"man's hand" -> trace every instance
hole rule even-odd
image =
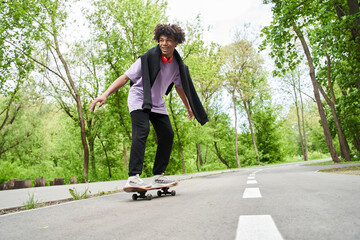
[[[192,119],[194,115],[190,107],[189,109],[188,107],[187,112],[187,117],[188,119]]]
[[[106,97],[102,95],[103,96],[100,96],[94,99],[91,105],[91,106],[90,110],[93,111],[94,111],[95,107],[97,103],[101,103],[98,106],[99,109],[106,101],[107,97]]]
[[[94,99],[91,105],[90,111],[94,111],[96,104],[99,103],[98,108],[99,108],[104,104],[105,104],[107,97],[114,92],[118,90],[126,84],[129,79],[130,81],[129,77],[124,74],[123,74],[115,80],[103,94],[103,95],[100,96]]]

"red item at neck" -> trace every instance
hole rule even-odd
[[[164,56],[162,54],[161,59],[163,63],[169,62],[167,63],[171,63],[173,58],[172,56],[168,59]]]

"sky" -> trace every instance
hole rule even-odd
[[[190,21],[194,21],[195,18],[199,13],[204,27],[211,26],[211,30],[205,36],[206,41],[210,42],[212,41],[224,45],[231,43],[234,38],[234,32],[236,28],[240,28],[245,24],[250,23],[254,29],[259,29],[270,24],[272,17],[271,6],[263,4],[263,0],[180,0],[168,0],[168,9],[167,14],[169,17],[170,22],[178,20],[183,22]]]
[[[263,0],[178,0],[168,0],[168,5],[167,14],[171,23],[180,20],[181,22],[194,21],[197,15],[200,14],[201,22],[203,27],[211,26],[211,27],[209,32],[205,34],[204,39],[207,42],[215,42],[224,46],[233,42],[235,29],[241,29],[244,24],[250,24],[250,32],[259,37],[261,28],[270,25],[272,18],[271,5],[267,4],[268,5],[263,4]],[[273,93],[273,101],[278,103],[283,101],[284,97],[278,94],[279,92],[279,84],[275,79],[271,78],[273,67],[273,61],[269,56],[267,50],[259,53],[263,58],[265,62],[264,66],[269,76],[268,81]],[[225,96],[223,103],[224,110],[230,109],[231,105],[231,101],[230,98]],[[257,42],[259,44],[262,40],[259,38]],[[253,40],[253,38],[249,36],[248,40]]]

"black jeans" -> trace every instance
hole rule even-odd
[[[141,110],[136,110],[131,112],[132,128],[132,143],[130,155],[129,170],[129,176],[133,176],[137,174],[141,175],[143,167],[144,158],[145,150],[146,143],[150,128],[150,124],[149,122],[150,120],[156,132],[158,143],[157,150],[153,170],[153,175],[164,173],[166,169],[169,162],[170,156],[172,149],[174,134],[170,121],[169,116],[167,115],[150,112],[145,112]]]

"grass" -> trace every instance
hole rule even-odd
[[[331,173],[341,174],[354,175],[360,175],[360,166],[347,166],[345,167],[336,167],[328,169],[325,169],[319,170],[320,172]],[[332,166],[336,166],[340,164],[345,164],[360,163],[360,161],[346,161],[342,159],[341,159],[339,163],[335,163],[334,161],[328,161],[316,163],[308,164],[302,166],[326,166],[324,165]]]
[[[303,156],[290,156],[292,157],[287,157],[283,160],[285,161],[278,162],[266,163],[262,163],[262,166],[273,165],[288,163],[305,162]],[[309,153],[308,159],[309,158],[308,162],[310,162],[314,160],[318,160],[323,159],[330,158],[330,155],[326,154],[323,154],[316,152],[312,153]],[[249,167],[256,167],[259,165],[253,165],[251,166],[246,166]]]
[[[78,191],[74,188],[73,189],[69,189],[69,193],[71,194],[74,199],[75,200],[79,200],[88,198],[88,194],[87,194],[89,186],[85,189],[85,191],[84,192]]]
[[[348,166],[350,167],[346,167],[336,168],[326,169],[320,170],[320,172],[333,173],[339,174],[356,175],[360,175],[360,166]]]
[[[308,156],[309,161],[323,159],[330,158],[330,156],[329,154],[325,154],[318,152],[310,152],[309,151]],[[304,160],[303,156],[297,155],[299,156],[294,156],[285,158],[285,161],[280,163],[287,163],[300,162],[304,162]]]
[[[341,160],[340,163],[336,163],[333,161],[320,162],[318,163],[307,164],[304,166],[308,166],[323,165],[331,165],[346,164],[356,163],[360,163],[359,161],[347,161]]]
[[[39,200],[35,199],[35,193],[33,192],[32,194],[28,193],[29,197],[28,200],[23,203],[24,204],[24,208],[27,210],[37,208],[39,204]]]

